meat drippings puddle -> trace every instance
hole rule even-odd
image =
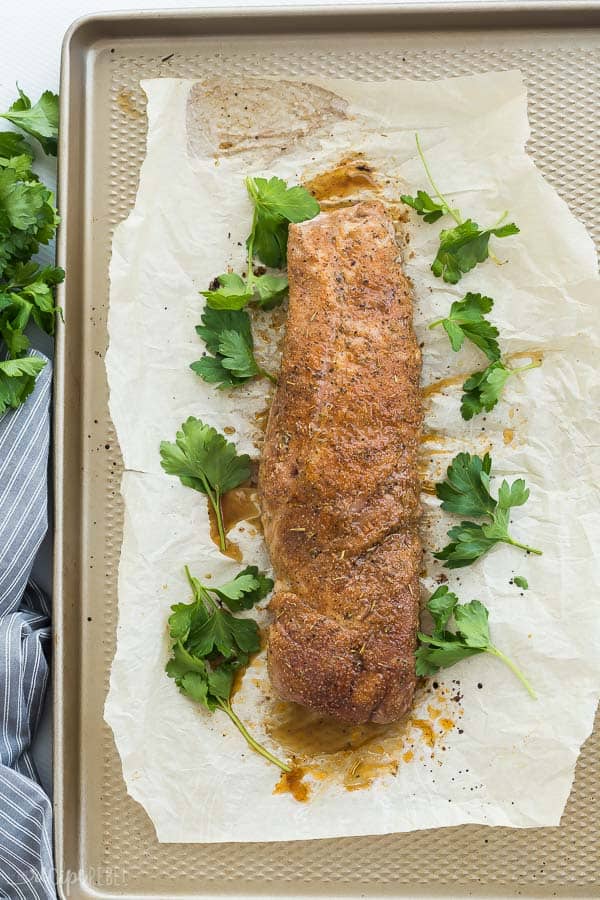
[[[368,724],[352,725],[337,722],[292,703],[274,701],[265,720],[265,728],[274,743],[286,754],[293,764],[292,772],[279,778],[274,793],[290,793],[300,802],[307,802],[315,790],[330,785],[336,785],[348,791],[367,790],[376,780],[386,776],[395,776],[402,765],[430,763],[441,758],[446,751],[445,739],[450,731],[459,728],[463,711],[458,683],[451,686],[436,683],[436,688],[431,684],[418,689],[413,710],[400,722],[389,725]]]
[[[336,165],[330,169],[316,175],[311,179],[304,181],[304,186],[321,204],[324,209],[334,209],[349,205],[357,199],[356,194],[365,190],[377,193],[380,189],[379,183],[375,176],[373,168],[364,158],[362,154],[355,154],[344,158]],[[343,199],[345,202],[340,203],[336,202]]]
[[[260,511],[256,486],[250,484],[241,486],[224,494],[221,501],[223,524],[226,535],[237,525],[242,521],[249,522],[255,529],[260,530]],[[227,537],[225,555],[238,562],[242,562],[242,553],[239,545]],[[209,505],[210,536],[215,545],[219,546],[219,534],[216,516],[211,506]]]
[[[462,372],[436,381],[422,388],[422,395],[424,399],[443,393],[447,388],[462,385],[472,372]],[[543,351],[539,349],[532,349],[511,353],[504,357],[505,362],[510,363],[517,360],[527,359],[536,364],[541,365],[543,358]],[[482,364],[481,369],[485,368]]]

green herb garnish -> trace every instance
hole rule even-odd
[[[526,503],[530,493],[523,479],[518,479],[511,484],[503,480],[496,499],[491,496],[490,489],[491,458],[487,452],[483,458],[467,453],[459,453],[448,467],[446,480],[436,485],[436,493],[441,502],[442,509],[455,514],[487,519],[483,524],[465,520],[447,532],[452,541],[441,551],[434,554],[435,558],[444,560],[447,568],[458,568],[470,565],[499,543],[506,543],[533,554],[542,555],[541,551],[514,540],[509,533],[509,510]]]
[[[260,366],[255,359],[250,317],[245,310],[214,309],[207,306],[201,315],[202,325],[196,326],[196,332],[205,341],[207,350],[210,354],[191,364],[192,370],[207,382],[217,384],[222,388],[239,386],[257,375],[264,376],[276,384],[276,378]]]
[[[415,197],[404,195],[400,198],[415,210],[426,222],[433,223],[445,215],[451,216],[457,224],[453,228],[443,230],[440,234],[440,245],[431,268],[434,275],[441,278],[448,283],[455,284],[469,271],[489,257],[498,263],[498,258],[488,249],[491,236],[502,238],[519,233],[519,228],[513,223],[501,224],[509,213],[505,212],[491,228],[482,228],[469,218],[464,221],[459,210],[452,207],[436,185],[423,151],[418,135],[415,135],[417,148],[428,179],[434,192],[433,198],[429,193],[420,190]]]
[[[519,233],[519,228],[513,223],[482,230],[478,224],[470,219],[468,219],[455,227],[444,230],[440,233],[440,245],[431,268],[433,274],[437,277],[442,277],[445,282],[455,284],[461,279],[463,274],[467,273],[479,263],[483,262],[490,256],[489,249],[489,241],[491,236],[502,238]]]
[[[17,159],[24,156],[30,160],[30,166],[33,159],[33,155],[29,145],[23,136],[15,132],[0,132],[0,165],[6,166],[11,159]]]
[[[248,288],[246,282],[238,275],[234,273],[219,275],[216,280],[218,285],[208,290],[199,292],[206,298],[209,307],[219,310],[240,310],[249,303],[253,296],[253,291]]]
[[[57,147],[59,116],[59,97],[51,91],[44,92],[34,106],[28,96],[17,86],[19,97],[12,105],[7,113],[0,114],[0,118],[6,119],[39,141],[45,153],[53,156],[57,156]]]
[[[256,620],[235,617],[230,612],[249,608],[267,596],[274,583],[255,567],[249,567],[241,572],[231,581],[217,587],[205,585],[193,577],[186,565],[185,570],[193,595],[192,603],[174,605],[169,620],[169,632],[172,640],[171,655],[166,667],[167,675],[174,679],[181,692],[210,711],[221,710],[228,716],[252,749],[285,772],[290,772],[290,766],[275,757],[251,735],[234,711],[231,704],[231,695],[235,673],[247,666],[250,654],[258,652],[260,648],[260,637]]]
[[[517,575],[513,579],[513,583],[518,587],[526,591],[529,587],[527,579],[525,577]]]
[[[445,215],[450,214],[450,210],[445,201],[441,200],[439,202],[433,199],[430,194],[422,190],[418,190],[415,198],[408,195],[401,195],[401,200],[415,210],[419,216],[423,218],[425,222],[432,224]]]
[[[42,267],[31,259],[43,244],[48,244],[54,236],[59,221],[52,192],[42,184],[32,170],[33,152],[23,136],[12,132],[0,132],[0,340],[7,348],[8,360],[2,364],[0,379],[0,416],[9,408],[17,408],[33,390],[36,376],[44,366],[44,360],[24,356],[31,343],[24,331],[32,319],[39,328],[51,335],[54,333],[56,315],[59,311],[54,298],[55,288],[64,278],[63,269],[51,266]],[[25,130],[31,131],[31,120],[27,120],[29,127]],[[12,113],[5,116],[12,120]]]
[[[461,399],[461,414],[464,420],[468,420],[485,410],[489,412],[495,407],[500,398],[507,380],[512,376],[540,366],[542,360],[536,360],[529,364],[521,367],[511,368],[502,360],[497,359],[480,372],[473,373],[462,385],[464,393]]]
[[[288,288],[287,276],[266,273],[258,275],[254,273],[254,259],[258,259],[271,268],[280,268],[285,265],[287,257],[287,240],[289,224],[311,219],[319,213],[320,207],[315,198],[302,186],[287,187],[286,182],[276,176],[271,178],[247,177],[245,184],[254,208],[251,231],[246,241],[247,253],[247,273],[245,278],[233,273],[217,276],[218,286],[202,293],[210,307],[221,309],[241,309],[251,301],[264,309],[271,309],[280,304]]]
[[[226,537],[223,524],[221,501],[223,495],[247,480],[251,473],[251,462],[248,454],[238,455],[235,446],[213,428],[194,417],[189,417],[182,425],[174,443],[163,441],[160,446],[161,466],[167,474],[177,476],[184,485],[192,488],[206,495],[215,513],[219,536],[219,545],[222,552],[226,550]]]
[[[302,186],[287,187],[286,182],[275,176],[268,180],[260,177],[250,177],[245,180],[248,193],[254,204],[254,214],[251,232],[246,243],[249,253],[249,258],[255,255],[267,266],[275,268],[285,265],[287,257],[287,235],[289,223],[298,223],[315,217],[320,211],[319,202]]]
[[[467,293],[462,300],[453,302],[448,317],[439,319],[429,325],[430,330],[442,324],[448,336],[452,347],[455,352],[460,350],[465,340],[469,340],[485,353],[492,362],[500,357],[500,351],[497,339],[499,335],[498,329],[485,318],[485,314],[491,311],[493,304],[493,299],[477,293]]]
[[[466,658],[482,653],[487,653],[496,657],[505,663],[524,686],[532,698],[536,699],[536,695],[531,685],[519,669],[505,654],[492,644],[489,629],[487,608],[477,599],[465,604],[459,604],[457,596],[449,590],[447,586],[441,586],[430,598],[427,607],[435,623],[432,634],[419,633],[418,637],[420,644],[415,654],[417,675],[424,676],[435,674],[441,668],[449,667]],[[453,616],[455,624],[455,631],[448,630],[448,623]]]

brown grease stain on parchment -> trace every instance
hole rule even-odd
[[[257,530],[261,530],[260,509],[258,503],[257,489],[255,485],[247,483],[229,491],[221,497],[221,503],[223,527],[226,535],[237,525],[243,521],[251,523]],[[216,515],[210,503],[208,503],[208,508],[210,528],[210,536],[215,546],[220,546],[219,533]],[[226,547],[224,555],[240,563],[243,557],[239,545],[226,536]]]
[[[456,386],[463,383],[474,372],[470,371],[461,373],[438,380],[422,388],[422,395],[425,400],[435,395],[442,394],[447,388]],[[506,354],[503,358],[504,362],[509,363],[519,360],[529,360],[538,366],[542,364],[544,356],[544,351],[537,348],[530,349]],[[486,367],[482,366],[481,371]]]
[[[246,153],[251,156],[274,157],[305,141],[312,141],[313,149],[317,135],[324,136],[330,132],[334,124],[347,116],[347,101],[330,91],[310,83],[277,79],[247,77],[242,79],[207,78],[195,84],[189,93],[187,115],[188,149],[191,155],[201,158],[227,156]]]
[[[272,702],[265,724],[267,732],[280,750],[292,763],[292,772],[281,776],[273,793],[289,793],[300,802],[307,802],[319,785],[336,784],[348,791],[368,789],[379,777],[396,775],[400,766],[417,762],[429,764],[434,760],[440,761],[446,749],[444,739],[448,732],[458,726],[464,713],[460,702],[462,698],[459,690],[435,683],[418,688],[413,711],[399,722],[388,725],[375,724],[351,725],[339,722],[295,704],[281,701]]]
[[[302,184],[319,202],[322,212],[329,212],[354,205],[360,201],[378,199],[383,203],[394,227],[397,244],[405,253],[411,238],[407,227],[408,215],[408,207],[400,200],[401,186],[397,180],[377,172],[374,166],[362,152],[348,152],[328,168],[315,174],[311,172],[305,172],[301,179]]]

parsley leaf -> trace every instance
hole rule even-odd
[[[0,132],[0,165],[5,166],[12,158],[25,157],[29,159],[30,165],[33,160],[33,154],[28,144],[23,136],[15,132]]]
[[[12,105],[7,113],[0,114],[0,118],[4,118],[38,140],[47,155],[57,156],[57,148],[59,113],[59,97],[51,91],[44,92],[36,104],[32,106],[31,99],[18,87],[19,97]]]
[[[244,383],[244,379],[238,379],[229,371],[223,367],[221,358],[217,356],[203,356],[201,359],[190,364],[190,368],[207,383],[217,384],[220,389],[231,387]]]
[[[441,587],[431,597],[426,607],[434,619],[434,630],[431,635],[419,631],[418,638],[420,643],[415,653],[417,675],[424,676],[435,674],[440,668],[449,667],[466,658],[482,653],[487,653],[496,657],[505,663],[522,683],[532,698],[536,699],[535,693],[529,682],[516,666],[505,654],[492,644],[490,635],[487,609],[478,599],[466,604],[459,604],[456,595],[449,592],[447,587]],[[439,608],[441,604],[444,608],[444,619],[442,629],[438,628]],[[447,623],[453,615],[455,623],[455,631],[446,630]]]
[[[452,541],[441,551],[434,554],[435,558],[446,561],[446,568],[458,568],[470,565],[495,546],[498,540],[486,536],[483,526],[469,521],[464,521],[459,525],[451,527],[447,533]]]
[[[246,380],[262,372],[255,359],[252,346],[247,341],[243,335],[233,329],[220,333],[219,352],[222,358],[222,366],[231,372],[237,379]]]
[[[247,312],[240,310],[216,310],[207,306],[204,310],[201,317],[202,324],[196,327],[196,332],[205,342],[208,351],[216,355],[219,351],[220,337],[223,331],[237,331],[250,341],[252,337],[250,317]]]
[[[320,209],[318,202],[305,188],[298,186],[288,188],[285,181],[275,176],[268,180],[260,177],[246,177],[246,186],[250,197],[254,205],[254,214],[251,233],[246,242],[250,259],[255,255],[266,265],[272,267],[280,267],[285,264],[287,255],[287,238],[288,226],[290,222],[296,223],[311,219],[319,213]]]
[[[194,417],[189,417],[182,425],[174,443],[163,441],[160,446],[161,466],[167,474],[177,476],[184,485],[206,494],[216,516],[221,550],[226,550],[226,538],[222,519],[221,500],[223,494],[241,484],[249,478],[251,473],[251,464],[248,454],[238,455],[235,446],[213,428]]]
[[[257,625],[253,619],[237,619],[225,610],[215,607],[214,612],[202,622],[197,624],[192,621],[188,638],[188,646],[195,655],[205,657],[218,653],[226,659],[230,659],[239,655],[240,651],[244,654],[256,652],[260,649],[260,643]]]
[[[246,179],[246,187],[255,207],[259,219],[265,215],[276,217],[291,223],[299,223],[314,217],[319,213],[320,209],[318,202],[312,194],[303,187],[299,185],[288,187],[285,181],[273,175],[269,180],[259,177],[250,177]]]
[[[243,598],[244,592],[244,585],[237,591],[231,587],[232,581],[218,589],[201,584],[198,579],[194,578],[186,567],[186,575],[194,593],[194,602],[188,605],[178,604],[173,608],[173,616],[169,619],[170,635],[178,640],[184,640],[187,649],[197,657],[206,658],[221,656],[225,659],[247,662],[248,654],[257,652],[260,648],[260,639],[257,625],[253,619],[237,619],[222,607],[220,591],[229,589]],[[256,589],[259,579],[252,579],[252,586],[246,585],[250,591]],[[184,622],[184,610],[189,618]],[[217,602],[210,594],[217,594]]]
[[[29,154],[22,154],[5,158],[0,157],[0,168],[12,170],[18,179],[24,181],[30,180],[35,182],[39,181],[31,170],[32,158]]]
[[[509,509],[525,504],[530,494],[523,479],[518,479],[510,485],[504,479],[500,487],[497,500],[492,497],[490,490],[491,457],[486,453],[483,458],[465,453],[461,453],[456,456],[447,470],[446,480],[436,485],[436,493],[444,510],[452,513],[487,519],[483,524],[465,521],[447,531],[452,541],[439,552],[434,554],[435,558],[446,561],[446,568],[458,568],[470,565],[498,543],[506,543],[530,553],[541,555],[541,551],[514,540],[509,533]]]
[[[519,233],[519,228],[513,223],[490,229],[481,229],[478,224],[470,219],[463,222],[450,229],[441,230],[440,239],[440,245],[431,268],[433,274],[437,277],[442,277],[445,282],[455,284],[460,280],[463,275],[488,258],[489,254],[489,240],[492,235],[501,238]]]
[[[529,587],[527,579],[525,577],[517,575],[518,576],[514,576],[513,581],[514,584],[524,590],[527,590]]]
[[[447,585],[441,585],[430,598],[427,607],[432,617],[434,624],[434,630],[433,635],[437,638],[443,638],[445,633],[446,626],[453,614],[454,609],[458,601],[457,596],[448,589]]]
[[[171,656],[166,666],[167,675],[173,679],[183,694],[211,711],[220,710],[227,715],[253,749],[285,772],[290,771],[290,767],[278,759],[251,736],[231,706],[231,694],[236,672],[247,665],[250,654],[260,650],[260,637],[257,623],[252,619],[236,617],[222,607],[221,599],[226,598],[228,602],[249,604],[251,597],[262,599],[274,584],[254,567],[249,567],[229,582],[215,589],[200,583],[186,567],[185,571],[193,594],[192,602],[173,605],[169,622],[169,631],[172,641]]]
[[[422,190],[418,190],[415,197],[408,195],[401,195],[401,200],[415,210],[419,216],[423,217],[424,221],[431,224],[436,222],[440,218],[449,213],[449,209],[444,201],[438,202],[431,197],[430,194]]]
[[[195,598],[193,604],[177,604],[172,607],[172,614],[169,619],[170,636],[177,641],[187,641],[191,631],[193,618],[196,631],[204,626],[209,619],[224,603],[231,612],[238,612],[243,609],[249,609],[266,597],[272,589],[274,582],[255,566],[248,566],[227,583],[217,586],[203,584],[191,575],[187,566],[185,570]],[[214,600],[207,595],[215,594],[219,605],[215,606]],[[253,649],[241,648],[238,643],[238,649],[243,649],[243,652],[257,652]],[[228,652],[222,655],[232,655]]]
[[[283,275],[279,276],[270,274],[264,274],[253,278],[252,283],[255,288],[258,295],[258,306],[265,310],[271,310],[280,304],[284,297],[288,289],[288,281],[287,276]]]
[[[490,456],[487,452],[483,458],[465,453],[459,453],[454,459],[447,470],[447,480],[436,485],[436,494],[442,502],[442,509],[461,515],[468,515],[479,517],[492,514],[496,506],[496,502],[490,494],[490,475],[492,462]]]
[[[10,408],[16,408],[21,405],[34,389],[36,377],[46,364],[46,360],[35,357],[24,357],[26,358],[0,361],[0,417]]]
[[[461,399],[461,414],[464,420],[468,420],[484,410],[489,412],[495,407],[499,400],[508,379],[513,375],[541,366],[541,360],[535,360],[528,365],[510,369],[501,359],[496,359],[482,371],[473,373],[462,385],[464,393]]]
[[[214,309],[229,310],[240,310],[253,301],[261,308],[266,310],[273,309],[281,303],[288,289],[288,283],[287,276],[266,274],[257,276],[252,273],[245,282],[241,276],[234,273],[228,273],[218,276],[217,280],[219,287],[200,292],[207,300],[208,306]]]
[[[206,356],[190,365],[193,371],[207,382],[218,384],[220,388],[234,387],[244,383],[258,374],[276,383],[275,377],[259,366],[254,356],[253,341],[250,318],[247,312],[243,310],[216,309],[206,307],[201,318],[203,324],[196,327],[196,332],[204,339],[207,349],[214,356]]]
[[[490,312],[493,306],[493,299],[477,293],[467,293],[462,300],[453,302],[448,317],[439,319],[430,325],[430,329],[443,325],[454,351],[459,352],[466,338],[485,353],[492,362],[500,358],[500,351],[497,339],[499,334],[498,329],[485,318],[484,314]]]
[[[207,299],[208,306],[214,309],[238,310],[246,306],[253,296],[253,291],[248,288],[245,281],[238,275],[234,273],[227,273],[216,277],[220,287],[199,292]]]
[[[248,566],[237,575],[233,580],[215,588],[206,588],[211,590],[228,606],[231,611],[236,612],[242,609],[249,609],[268,595],[272,589],[274,584],[273,580],[260,572],[256,566]]]

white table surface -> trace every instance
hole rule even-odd
[[[0,63],[0,108],[4,111],[16,97],[15,82],[35,101],[45,89],[57,91],[59,86],[61,44],[65,31],[75,19],[93,12],[136,8],[125,0],[0,0],[0,32],[2,40],[2,51]],[[304,0],[299,5],[298,0],[250,0],[178,0],[174,3],[167,0],[143,0],[137,8],[152,9],[166,9],[239,6],[247,10],[250,6],[287,7],[300,5],[315,7],[340,6],[343,0]],[[34,747],[34,754],[42,782],[47,790],[51,791],[51,692],[47,699],[45,712]],[[34,569],[34,577],[45,590],[51,591],[51,542],[48,536],[39,553]],[[53,186],[55,182],[54,164],[45,162],[40,152],[38,171],[46,183]],[[31,333],[34,345],[51,355],[51,341],[42,335]],[[344,5],[357,6],[370,5],[364,0],[344,0]],[[378,0],[379,5],[396,5],[397,0]],[[42,257],[49,261],[54,248],[47,248]],[[481,0],[470,0],[476,6]],[[427,0],[411,0],[415,3]]]

